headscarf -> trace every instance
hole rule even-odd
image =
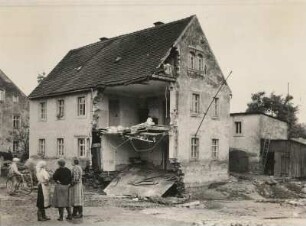
[[[13,160],[11,161],[15,162],[19,162],[21,160],[18,158],[13,158]]]

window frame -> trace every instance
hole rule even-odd
[[[86,145],[86,138],[84,137],[81,137],[77,138],[77,144],[78,156],[81,157],[85,157],[87,156]],[[84,150],[81,150],[81,147],[84,147]],[[84,151],[84,155],[82,155],[82,153],[80,152]],[[80,141],[81,141],[85,142],[81,144]]]
[[[204,72],[204,58],[202,54],[200,53],[197,54],[198,69],[199,71]]]
[[[0,89],[0,102],[4,102],[5,100],[5,90],[4,89]]]
[[[78,96],[77,99],[77,116],[80,117],[86,117],[86,107],[87,109],[86,104],[86,97],[85,95],[83,96]],[[83,108],[82,112],[84,114],[80,114],[81,110],[81,107],[79,106],[83,105],[84,106],[84,110]],[[82,99],[84,99],[84,103],[80,103],[80,99],[84,98]]]
[[[45,157],[46,149],[46,139],[44,138],[39,138],[38,141],[38,150],[37,154],[40,156]]]
[[[242,121],[235,121],[234,123],[235,125],[235,129],[234,127],[235,131],[235,135],[238,136],[242,136],[243,135],[242,128]]]
[[[21,128],[21,116],[19,115],[13,115],[12,117],[13,125],[13,129],[17,129],[16,130]]]
[[[211,143],[211,158],[214,160],[218,160],[219,158],[219,154],[220,140],[217,138],[212,138]]]
[[[192,116],[197,116],[201,114],[201,94],[198,92],[192,92],[191,95],[191,102],[190,111]],[[198,99],[196,102],[196,98],[193,97],[198,97]],[[197,107],[196,105],[197,102]]]
[[[65,115],[65,99],[63,98],[59,98],[61,99],[57,99],[57,114],[56,116],[58,120],[63,119],[64,119]],[[61,103],[61,102],[63,102],[62,106]],[[61,114],[62,111],[62,116]]]
[[[19,141],[17,140],[13,140],[13,153],[15,153],[19,151]],[[16,145],[17,143],[17,147]]]
[[[214,97],[213,108],[212,118],[214,119],[218,119],[220,116],[220,98],[218,97]]]
[[[40,101],[39,104],[39,117],[40,121],[47,121],[47,101]],[[42,106],[44,105],[44,108]],[[44,109],[44,112],[42,110]]]
[[[60,157],[65,156],[65,143],[64,138],[57,138],[57,156]],[[63,142],[60,142],[61,141]]]
[[[199,136],[197,136],[193,135],[192,137],[191,135],[190,144],[190,159],[193,161],[198,160],[200,155],[199,151],[200,147],[200,140]],[[197,142],[194,142],[195,141]]]
[[[190,50],[188,54],[188,69],[192,70],[196,70],[196,55],[194,51],[192,50]]]

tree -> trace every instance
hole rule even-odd
[[[29,128],[28,124],[24,124],[18,129],[13,129],[15,130],[11,132],[11,139],[15,141],[18,141],[19,147],[19,148],[22,152],[22,160],[28,159],[29,155]]]
[[[287,122],[289,127],[288,133],[289,137],[306,137],[305,127],[298,123],[298,120],[296,115],[298,111],[298,106],[293,104],[293,96],[289,95],[285,96],[279,95],[272,93],[268,96],[266,93],[261,91],[251,95],[251,101],[246,105],[248,106],[246,112],[265,113],[273,116],[279,119]]]
[[[40,83],[45,79],[46,75],[46,73],[44,72],[40,73],[39,73],[37,77],[37,82]]]

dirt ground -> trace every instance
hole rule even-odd
[[[182,202],[176,198],[148,199],[125,197],[110,197],[99,194],[98,190],[86,189],[86,195],[84,213],[84,219],[80,220],[64,221],[61,225],[79,224],[80,225],[162,225],[167,226],[176,225],[190,225],[199,226],[203,225],[212,226],[261,226],[265,225],[274,226],[306,226],[306,200],[296,196],[300,191],[299,187],[294,183],[287,185],[289,183],[282,183],[276,186],[274,180],[270,181],[267,178],[263,179],[253,179],[236,177],[229,180],[228,183],[214,184],[209,187],[196,190],[190,198]],[[36,222],[36,191],[27,196],[8,196],[6,192],[3,178],[0,181],[0,226],[31,225],[58,225],[56,209],[51,208],[46,211],[52,219],[47,222]],[[290,199],[286,198],[291,194]]]

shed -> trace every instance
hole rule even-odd
[[[293,140],[271,140],[270,147],[270,152],[274,153],[274,176],[282,177],[301,178],[306,178],[306,144]]]

